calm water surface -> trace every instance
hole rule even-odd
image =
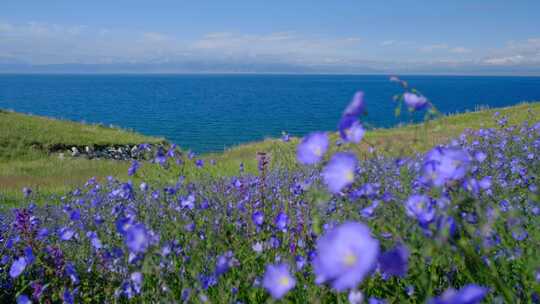
[[[163,136],[187,149],[199,152],[218,151],[233,145],[262,139],[266,137],[278,137],[283,130],[299,137],[315,130],[334,130],[340,115],[355,90],[365,90],[368,114],[364,121],[375,127],[387,127],[400,123],[393,115],[395,106],[391,97],[400,91],[397,85],[389,82],[387,76],[299,75],[0,75],[0,108],[73,120],[116,125],[150,135]],[[471,77],[449,76],[408,76],[403,78],[430,98],[442,112],[449,113],[473,110],[480,104],[495,107],[511,105],[524,101],[540,100],[540,77]]]

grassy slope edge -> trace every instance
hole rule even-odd
[[[133,132],[96,125],[89,125],[3,111],[0,114],[0,188],[0,204],[13,203],[21,196],[21,187],[29,186],[44,194],[60,193],[82,183],[92,176],[102,178],[111,174],[125,180],[129,162],[124,162],[73,158],[59,159],[57,155],[50,155],[44,148],[60,145],[70,146],[134,144],[144,142],[156,143],[165,141],[163,139],[144,136]],[[398,155],[415,151],[424,151],[437,144],[446,142],[451,138],[457,136],[465,130],[494,127],[497,122],[492,118],[495,112],[508,117],[509,124],[518,124],[524,121],[535,122],[540,120],[540,103],[523,103],[512,107],[490,109],[446,116],[427,124],[408,125],[387,129],[375,129],[367,132],[363,143],[352,148],[364,155],[369,143],[378,150],[393,155]],[[247,172],[256,172],[255,154],[260,151],[267,152],[287,163],[294,163],[295,149],[298,138],[292,138],[289,144],[276,139],[271,139],[237,146],[219,153],[211,153],[201,156],[206,160],[215,159],[218,165],[207,165],[203,171],[210,176],[224,176],[237,174],[240,163],[244,164]],[[161,177],[153,166],[144,166],[143,171],[145,177]],[[196,170],[190,166],[187,172]],[[335,140],[338,135],[331,135]]]
[[[28,186],[52,193],[65,191],[74,185],[84,183],[90,176],[105,176],[127,171],[127,163],[102,160],[98,161],[79,158],[67,158],[63,160],[51,151],[73,146],[111,146],[144,143],[163,143],[165,139],[146,136],[130,131],[98,125],[86,124],[0,110],[0,203],[8,197],[19,197],[20,187]]]

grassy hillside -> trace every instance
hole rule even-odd
[[[11,112],[0,110],[0,201],[20,196],[21,187],[28,186],[36,188],[44,193],[58,193],[85,181],[90,177],[95,176],[103,177],[111,174],[124,176],[128,166],[125,162],[119,162],[104,160],[91,160],[80,158],[70,158],[60,159],[57,152],[72,146],[102,146],[123,145],[143,143],[162,143],[164,139],[145,136],[134,132],[98,125],[85,124]]]
[[[70,158],[60,159],[58,155],[50,152],[52,148],[62,146],[109,145],[164,142],[164,139],[149,137],[123,130],[95,125],[89,125],[3,111],[0,115],[0,189],[0,203],[12,202],[21,196],[22,187],[28,186],[45,194],[60,193],[82,183],[94,176],[101,178],[111,175],[117,176],[122,179],[127,179],[128,162],[103,160],[90,160],[82,158]],[[364,158],[370,145],[380,152],[393,155],[409,154],[413,151],[424,151],[436,144],[446,142],[451,138],[457,136],[466,129],[487,128],[497,126],[493,116],[496,111],[508,118],[510,124],[517,124],[526,121],[540,121],[540,103],[524,103],[512,107],[492,109],[446,116],[426,124],[409,125],[387,129],[377,129],[366,132],[365,140],[360,145],[353,147]],[[268,152],[273,160],[287,166],[295,166],[295,148],[298,138],[291,138],[289,144],[275,139],[241,145],[219,153],[211,153],[201,156],[207,164],[202,170],[192,170],[194,166],[190,164],[184,173],[190,177],[203,175],[208,176],[235,175],[242,162],[247,172],[257,172],[256,153],[261,151]],[[161,178],[165,183],[174,180],[175,176],[165,176],[152,165],[147,165],[142,168],[140,176],[144,178],[155,179]],[[216,165],[208,165],[211,159],[216,160]],[[337,139],[337,135],[333,134],[332,138]]]
[[[5,111],[0,110],[0,151],[0,160],[4,161],[15,160],[27,160],[40,158],[52,150],[58,150],[65,147],[78,146],[102,146],[136,144],[144,142],[157,143],[165,140],[141,135],[136,133],[115,128],[106,127],[101,125],[87,124],[83,124],[70,121],[60,120]]]
[[[407,125],[393,128],[383,128],[371,130],[366,133],[365,138],[361,144],[355,148],[358,153],[365,155],[370,145],[380,152],[394,156],[412,153],[414,151],[423,152],[438,144],[446,142],[450,139],[459,135],[467,129],[475,129],[495,127],[497,123],[493,116],[497,111],[502,116],[507,116],[509,124],[518,124],[525,121],[534,122],[540,120],[540,101],[531,103],[524,103],[514,106],[501,108],[487,109],[471,112],[445,116],[439,119],[427,123]],[[271,152],[276,157],[294,160],[295,146],[299,139],[291,138],[292,145],[276,139],[268,139],[264,141],[246,144],[231,148],[221,153],[215,153],[207,154],[205,158],[217,160],[218,172],[236,172],[240,163],[244,163],[248,170],[256,170],[255,154],[259,151]],[[332,139],[337,139],[339,135],[333,134]]]

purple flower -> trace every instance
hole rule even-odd
[[[429,105],[429,104],[427,100],[424,96],[422,96],[412,93],[407,92],[403,95],[405,103],[411,111],[415,111],[424,109],[425,107]]]
[[[351,288],[355,288],[374,267],[376,264],[379,251],[379,242],[371,236],[369,228],[363,224],[355,222],[347,222],[331,230],[319,239],[317,243],[317,255],[313,263],[317,283],[330,282],[336,290],[341,291]]]
[[[329,144],[329,140],[327,134],[322,132],[315,132],[310,134],[303,138],[301,142],[297,148],[297,157],[298,161],[302,164],[308,165],[318,163],[326,152],[328,148]]]
[[[238,262],[234,257],[234,255],[232,251],[228,251],[224,254],[219,256],[217,260],[216,265],[215,273],[218,277],[228,271],[231,267],[235,266]]]
[[[479,181],[478,182],[479,187],[484,190],[489,190],[487,189],[491,188],[492,182],[492,178],[490,176],[486,176]]]
[[[136,173],[140,166],[138,161],[134,160],[133,160],[131,165],[129,169],[128,170],[128,175],[130,176],[134,176],[132,175],[136,174]]]
[[[16,278],[22,274],[22,273],[25,269],[27,265],[27,262],[25,257],[20,257],[16,260],[15,260],[11,266],[9,273],[11,278]]]
[[[431,304],[473,304],[480,303],[483,299],[488,291],[488,289],[474,284],[469,284],[464,287],[458,291],[451,289],[446,290],[441,296],[430,300],[428,303]]]
[[[438,229],[440,232],[447,233],[448,237],[453,237],[455,234],[457,229],[456,224],[456,223],[453,217],[449,216],[445,217],[440,217],[437,224],[438,225]]]
[[[204,167],[204,160],[202,159],[197,159],[195,163],[198,168],[200,168]]]
[[[295,258],[296,265],[298,270],[299,270],[303,269],[306,264],[306,259],[301,255],[297,255]]]
[[[88,231],[86,235],[90,240],[92,247],[96,249],[97,250],[102,248],[102,243],[101,241],[95,232],[91,231]]]
[[[368,304],[387,304],[387,301],[386,300],[373,297],[370,297],[368,300]]]
[[[399,245],[394,248],[381,254],[379,258],[379,263],[380,269],[383,274],[390,275],[399,276],[401,277],[406,275],[408,266],[408,262],[409,252],[407,248],[403,245]]]
[[[344,116],[340,121],[339,125],[339,129],[340,135],[343,140],[349,142],[358,143],[364,138],[365,131],[358,119],[352,116]]]
[[[282,298],[285,294],[295,286],[296,282],[295,278],[290,275],[287,264],[279,264],[277,265],[268,265],[266,269],[262,284],[265,289],[269,292],[274,299],[278,299]]]
[[[73,264],[71,263],[67,263],[65,267],[65,272],[67,276],[71,279],[72,283],[76,285],[79,283],[79,279],[75,268]]]
[[[322,174],[324,182],[325,182],[331,192],[336,193],[340,192],[343,188],[352,184],[354,180],[355,171],[357,166],[357,160],[355,155],[351,153],[341,152],[333,155],[330,161],[323,170]]]
[[[405,204],[406,210],[407,215],[418,220],[422,224],[427,224],[431,222],[435,217],[435,209],[433,208],[433,204],[430,198],[424,195],[411,195]]]
[[[32,264],[35,260],[35,256],[34,256],[32,248],[30,246],[26,246],[28,247],[25,247],[24,252],[25,258],[27,262],[27,264]]]
[[[192,194],[191,194],[186,197],[187,198],[182,199],[180,203],[182,208],[186,208],[192,210],[195,208],[195,196]]]
[[[66,227],[59,229],[59,235],[61,240],[64,241],[68,241],[75,235],[75,231],[74,230],[67,227]]]
[[[81,216],[80,210],[76,209],[71,212],[70,213],[70,220],[72,221],[76,221],[80,220]]]
[[[351,290],[348,296],[348,300],[350,304],[362,304],[364,299],[363,293],[359,291],[353,290]]]
[[[475,159],[479,162],[481,163],[482,162],[487,158],[487,155],[483,152],[480,151],[475,154]]]
[[[41,228],[37,233],[37,237],[39,240],[43,240],[47,238],[49,235],[49,230],[46,228]]]
[[[344,111],[342,116],[357,116],[361,114],[365,111],[364,96],[364,92],[360,91],[359,91],[354,94],[354,95],[352,99],[349,104]]]
[[[262,243],[258,242],[254,244],[253,244],[252,248],[254,252],[259,253],[261,253],[263,251],[263,247]]]
[[[277,216],[275,220],[276,226],[279,230],[285,230],[287,227],[289,219],[286,213],[282,212],[280,212]]]
[[[381,201],[375,200],[374,200],[370,206],[364,208],[360,211],[360,215],[365,218],[367,219],[371,219],[373,217],[375,210],[378,206],[380,202]]]
[[[31,195],[32,191],[30,188],[24,187],[22,190],[24,197],[27,198]]]
[[[448,181],[458,180],[463,178],[466,174],[468,170],[470,162],[470,156],[466,151],[454,148],[445,148],[437,147],[426,154],[423,168],[422,179],[424,182],[432,184],[438,187],[443,185]]]
[[[156,152],[154,162],[157,163],[162,166],[165,166],[167,161],[167,158],[162,149],[163,148],[158,148],[158,150]]]
[[[16,300],[17,302],[17,304],[30,304],[32,303],[28,296],[27,296],[23,294],[21,295],[19,295]]]
[[[69,289],[65,289],[62,296],[64,303],[71,304],[73,304],[75,302],[74,293],[70,292]]]
[[[288,142],[290,141],[290,137],[289,134],[288,134],[284,132],[282,132],[282,135],[281,140],[284,142]]]
[[[145,226],[142,224],[136,224],[127,228],[125,238],[125,242],[130,251],[134,253],[141,253],[145,252],[149,245],[150,240],[149,239],[150,237]]]
[[[131,274],[130,277],[132,284],[133,289],[136,294],[140,294],[142,287],[143,279],[143,275],[139,272],[135,272]]]
[[[264,223],[264,213],[261,211],[255,211],[252,216],[252,219],[255,224],[255,225],[260,226]]]

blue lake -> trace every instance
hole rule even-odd
[[[236,144],[259,140],[268,137],[279,137],[282,131],[298,136],[317,130],[330,130],[335,129],[339,116],[355,91],[365,90],[368,116],[363,120],[372,127],[390,127],[400,122],[394,115],[395,104],[391,97],[401,91],[398,85],[389,82],[387,76],[301,75],[0,75],[0,108],[72,120],[115,125],[150,135],[162,136],[184,148],[198,152],[219,151]],[[406,76],[402,78],[426,95],[444,114],[472,110],[481,105],[495,107],[511,105],[524,101],[540,101],[540,77],[475,77],[453,76]]]

